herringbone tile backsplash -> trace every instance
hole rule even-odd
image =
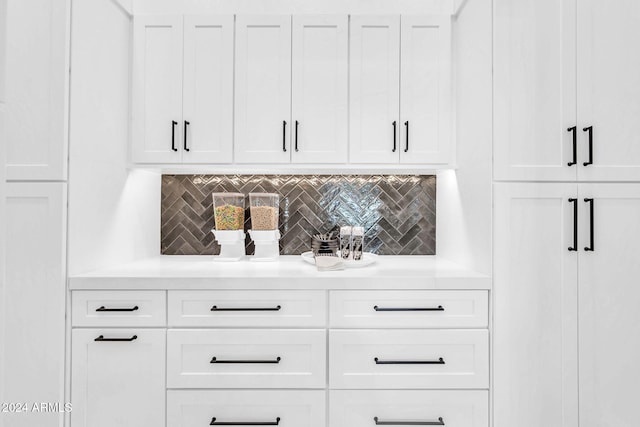
[[[432,175],[402,176],[395,175],[162,175],[161,236],[161,253],[169,255],[207,255],[220,253],[211,231],[214,227],[212,192],[238,192],[247,195],[245,229],[251,228],[247,197],[250,192],[267,192],[280,194],[280,210],[281,254],[294,255],[310,250],[311,234],[330,231],[340,225],[360,225],[365,227],[365,250],[384,255],[435,255],[436,217],[436,177]],[[247,235],[247,254],[253,254],[253,244]]]

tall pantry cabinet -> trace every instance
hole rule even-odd
[[[542,425],[569,427],[629,426],[637,424],[634,398],[640,377],[640,337],[632,332],[640,320],[639,253],[636,247],[640,234],[640,136],[634,129],[633,118],[640,113],[640,76],[640,52],[624,47],[640,37],[637,19],[640,14],[640,4],[627,0],[612,5],[604,0],[538,1],[518,2],[495,0],[494,11],[494,181],[494,204],[494,427],[536,427]]]
[[[70,0],[43,0],[29,1],[9,0],[0,5],[3,13],[0,19],[6,20],[3,53],[0,64],[3,68],[0,98],[0,112],[2,116],[2,162],[0,212],[3,229],[0,233],[3,259],[0,263],[0,334],[0,401],[8,403],[37,402],[64,403],[66,261],[67,124]],[[65,415],[29,411],[24,413],[10,411],[0,414],[0,427],[61,426]]]

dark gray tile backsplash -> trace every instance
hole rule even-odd
[[[403,176],[395,175],[162,175],[161,235],[161,253],[169,255],[206,255],[220,253],[211,231],[214,227],[212,192],[238,192],[247,194],[245,230],[250,228],[248,197],[249,192],[270,192],[280,194],[280,208],[281,254],[294,255],[310,250],[310,236],[316,233],[329,231],[340,225],[360,225],[365,227],[365,250],[384,255],[435,255],[436,217],[436,177],[432,175]],[[253,245],[247,234],[247,254],[253,254]]]

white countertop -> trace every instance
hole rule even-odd
[[[354,268],[331,272],[318,272],[315,266],[304,262],[299,256],[281,256],[277,262],[214,262],[212,256],[160,256],[69,277],[70,290],[89,289],[491,289],[491,277],[462,268],[456,264],[436,256],[380,256],[375,264],[361,268]]]

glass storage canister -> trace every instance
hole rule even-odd
[[[213,193],[213,202],[215,225],[216,230],[244,230],[245,204],[245,196],[241,193]]]
[[[279,195],[272,193],[250,193],[249,196],[250,205],[251,225],[252,230],[278,230],[279,210]]]

